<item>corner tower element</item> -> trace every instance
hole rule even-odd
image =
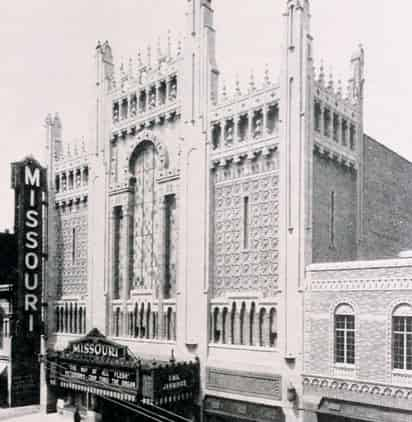
[[[312,51],[312,38],[310,34],[310,18],[309,1],[288,0],[285,15],[284,39],[281,75],[281,94],[280,101],[281,123],[280,158],[280,266],[280,278],[283,292],[284,310],[282,314],[284,331],[283,348],[286,360],[294,360],[298,358],[302,349],[302,339],[299,333],[303,333],[302,318],[302,292],[307,251],[309,247],[308,230],[310,223],[308,216],[310,207],[311,143],[311,121]]]
[[[178,309],[182,310],[178,315],[178,332],[182,332],[181,346],[199,355],[204,353],[197,348],[207,345],[207,302],[209,225],[208,218],[209,188],[208,152],[210,145],[208,137],[208,117],[211,100],[217,96],[218,73],[215,57],[215,31],[213,27],[213,12],[211,0],[187,0],[186,33],[184,38],[182,88],[182,144],[180,178],[179,247],[178,281],[180,293],[178,297]]]

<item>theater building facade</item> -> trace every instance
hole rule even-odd
[[[406,217],[396,239],[382,236],[368,225],[376,216],[370,191],[383,196],[392,185],[381,183],[379,168],[393,161],[393,171],[402,171],[393,153],[363,134],[364,49],[357,48],[350,61],[351,72],[347,90],[325,76],[323,66],[315,73],[308,1],[285,0],[282,56],[279,82],[273,82],[268,69],[260,83],[252,75],[247,87],[228,94],[225,86],[219,87],[212,0],[187,0],[187,19],[183,43],[161,47],[116,72],[110,43],[96,44],[92,132],[88,141],[69,150],[62,138],[62,125],[59,115],[46,117],[48,173],[47,355],[45,359],[48,381],[42,392],[42,404],[54,409],[58,399],[68,407],[78,405],[103,413],[136,409],[142,412],[169,411],[190,418],[216,422],[237,419],[263,421],[303,421],[303,321],[306,266],[315,262],[366,259],[377,250],[384,255],[409,246],[411,225]],[[392,230],[391,209],[381,206],[379,218]],[[405,192],[405,208],[410,199]]]

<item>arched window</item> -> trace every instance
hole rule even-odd
[[[64,307],[59,307],[60,319],[59,321],[60,325],[59,330],[60,332],[64,332],[65,328],[64,323]]]
[[[245,340],[244,331],[245,322],[246,306],[244,302],[243,302],[241,306],[240,314],[239,317],[240,325],[239,329],[240,327],[239,333],[240,331],[240,343],[241,345],[245,344]]]
[[[120,334],[120,320],[121,316],[120,313],[120,308],[116,308],[115,314],[114,329],[114,334],[117,338]]]
[[[335,363],[350,364],[355,364],[355,317],[353,309],[349,304],[341,304],[336,309],[334,318],[335,342]]]
[[[140,324],[139,322],[140,328],[140,337],[143,338],[145,337],[145,316],[144,303],[141,304],[140,313],[140,318],[139,316]]]
[[[249,320],[249,343],[250,345],[254,345],[255,338],[254,337],[255,313],[255,304],[256,303],[252,302],[250,311]]]
[[[171,331],[172,325],[172,308],[170,307],[168,307],[167,311],[167,315],[166,320],[167,318],[166,325],[166,336],[167,340],[171,340],[172,334],[172,329]]]
[[[261,308],[259,314],[259,345],[262,346],[267,346],[265,332],[266,314],[266,310],[265,308]]]
[[[231,333],[230,331],[231,340],[231,344],[235,344],[236,339],[235,336],[235,329],[236,323],[235,325],[236,315],[236,304],[234,301],[232,305],[231,316],[231,323],[230,327]]]
[[[138,305],[136,302],[134,309],[134,326],[135,330],[134,333],[134,337],[138,337],[139,335],[139,329],[138,312]]]
[[[59,332],[60,328],[60,314],[59,309],[57,306],[55,309],[55,331],[58,332]]]
[[[276,311],[275,307],[270,309],[269,322],[269,343],[270,347],[274,347],[276,346],[277,334],[277,318]]]
[[[64,326],[64,332],[69,332],[69,314],[68,305],[67,303],[65,304],[64,315],[65,313],[64,318],[65,323]]]
[[[220,336],[220,331],[218,326],[219,324],[219,308],[216,307],[214,310],[213,317],[213,342],[215,343],[219,342]]]
[[[405,370],[412,370],[412,306],[406,304],[402,304],[395,308],[392,317],[392,364],[394,369]]]
[[[75,303],[74,307],[73,324],[73,332],[76,333],[78,332],[78,314],[77,303]]]
[[[150,338],[150,321],[151,309],[150,302],[147,306],[146,315],[146,338]]]
[[[152,338],[157,338],[157,316],[156,312],[152,312]]]
[[[83,333],[83,309],[81,306],[79,309],[79,332],[82,333]]]
[[[222,312],[222,342],[224,345],[227,341],[227,337],[226,339],[227,334],[226,329],[227,319],[228,309],[225,307]]]

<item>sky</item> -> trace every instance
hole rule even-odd
[[[173,47],[184,33],[186,0],[0,0],[0,131],[0,230],[12,229],[14,221],[14,197],[10,185],[10,163],[31,154],[43,160],[45,141],[44,121],[47,114],[59,112],[63,126],[63,140],[67,143],[77,139],[89,137],[89,119],[93,82],[93,57],[97,40],[110,40],[117,66],[130,56],[136,59],[138,48],[145,52],[149,43],[155,48],[159,37],[166,47],[167,32],[171,30]],[[412,98],[412,61],[410,43],[412,32],[409,18],[412,8],[411,0],[311,0],[312,23],[311,28],[314,39],[314,54],[317,67],[322,59],[327,72],[332,71],[335,80],[342,79],[345,83],[349,76],[349,59],[358,44],[363,43],[366,55],[365,116],[365,132],[412,161],[409,108]],[[252,69],[257,83],[263,80],[264,67],[268,64],[274,79],[278,77],[282,36],[282,15],[287,0],[214,0],[218,66],[230,92],[236,74],[245,88]]]

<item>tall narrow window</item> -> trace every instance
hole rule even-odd
[[[175,258],[173,255],[173,235],[175,226],[175,222],[176,200],[175,195],[167,195],[165,201],[165,243],[164,241],[165,249],[165,277],[164,294],[165,298],[169,298],[175,284]]]
[[[290,11],[289,31],[289,47],[293,47],[294,37],[294,6],[291,6]]]
[[[245,195],[243,202],[243,247],[244,249],[248,249],[249,245],[249,197]]]
[[[76,229],[74,228],[72,228],[72,261],[73,265],[75,263],[76,251]]]
[[[329,229],[330,241],[330,246],[333,247],[335,246],[335,192],[331,190],[330,197],[330,225]]]
[[[350,126],[350,149],[354,150],[355,148],[355,136],[356,130],[354,125],[352,123]]]
[[[355,364],[355,316],[352,307],[346,304],[338,305],[338,307],[335,312],[335,363],[351,364]]]
[[[394,369],[405,370],[412,370],[412,307],[406,304],[398,307],[395,311],[392,318],[392,344],[393,356],[392,360]]]
[[[120,232],[121,208],[122,207],[118,206],[114,208],[113,217],[114,218],[113,225],[113,298],[118,300],[120,293]]]

